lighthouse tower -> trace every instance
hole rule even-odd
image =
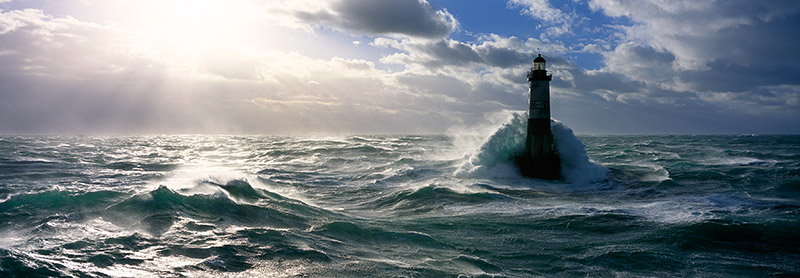
[[[558,154],[555,150],[553,144],[554,141],[551,129],[549,89],[549,83],[552,79],[552,76],[547,74],[545,60],[540,54],[533,60],[533,67],[528,75],[529,89],[529,102],[527,136],[525,148],[525,152],[516,159],[522,174],[529,177],[554,180],[560,178],[560,160]]]

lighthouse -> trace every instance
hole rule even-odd
[[[552,180],[560,179],[560,160],[557,152],[554,148],[554,144],[553,135],[551,129],[550,108],[549,91],[549,83],[552,79],[552,76],[547,74],[545,60],[540,54],[533,60],[533,66],[527,77],[529,85],[529,105],[527,127],[527,135],[524,153],[517,157],[516,161],[523,175],[529,177]]]

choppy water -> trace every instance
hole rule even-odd
[[[800,136],[573,136],[570,130],[557,122],[553,127],[567,178],[553,182],[519,178],[506,159],[523,145],[520,115],[499,129],[481,147],[467,148],[457,136],[357,136],[338,138],[314,138],[255,136],[154,136],[108,137],[0,136],[0,277],[180,277],[184,276],[291,277],[374,277],[689,276],[716,277],[747,276],[800,276]]]

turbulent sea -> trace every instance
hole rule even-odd
[[[686,277],[800,276],[800,136],[576,136],[562,123],[554,122],[553,129],[563,168],[564,180],[546,181],[519,177],[510,160],[524,145],[524,115],[514,115],[504,124],[472,141],[457,135],[400,135],[323,138],[264,136],[0,136],[0,277],[528,277],[547,276],[570,277]]]

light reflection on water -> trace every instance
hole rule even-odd
[[[89,276],[136,277],[219,276],[241,277],[264,276],[346,276],[425,277],[498,275],[503,277],[612,275],[669,276],[704,273],[747,275],[762,272],[797,274],[800,202],[800,136],[742,137],[720,136],[581,136],[590,159],[609,168],[607,179],[579,184],[539,181],[510,176],[455,175],[470,154],[453,155],[463,148],[450,136],[357,136],[337,138],[306,138],[263,136],[192,136],[85,137],[5,136],[0,143],[0,273],[21,276]]]

